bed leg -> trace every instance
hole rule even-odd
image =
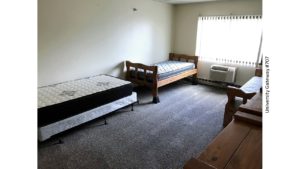
[[[60,138],[58,141],[58,144],[63,144],[64,143]]]
[[[151,102],[155,103],[155,104],[160,102],[159,97],[158,96],[154,96],[153,99],[153,101]]]
[[[153,101],[151,102],[155,103],[155,104],[160,102],[158,95],[158,88],[156,83],[152,88]]]
[[[192,80],[192,85],[197,85],[197,75],[193,75]]]
[[[134,111],[134,104],[132,102],[131,107],[131,111]]]
[[[105,117],[104,120],[104,125],[107,125],[107,121]]]
[[[60,139],[58,139],[58,141],[53,143],[52,145],[63,144],[64,142]]]

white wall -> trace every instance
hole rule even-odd
[[[262,14],[262,0],[233,0],[231,1],[210,2],[182,5],[176,5],[174,9],[174,26],[175,28],[174,33],[173,52],[186,54],[195,55],[196,41],[197,25],[198,17],[201,16],[229,15],[252,15]],[[252,76],[254,75],[254,67],[238,67],[238,70],[236,78],[236,84],[242,85]],[[209,68],[212,63],[204,62],[199,62],[199,77],[201,78],[208,79],[209,75]]]
[[[153,63],[167,59],[168,54],[171,50],[172,35],[173,7],[170,5],[157,2],[150,0],[38,0],[38,86],[42,86],[92,75],[103,74],[108,74],[116,76],[123,76],[123,64],[125,60],[129,60],[148,64]],[[132,8],[137,8],[137,11],[133,12]]]

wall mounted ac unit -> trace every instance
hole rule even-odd
[[[232,67],[220,65],[211,65],[210,72],[210,80],[215,81],[231,83],[234,83],[235,81],[236,71],[236,67]]]

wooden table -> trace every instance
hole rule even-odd
[[[186,163],[183,169],[262,169],[262,130],[261,126],[247,122],[238,119],[234,119],[211,143],[197,158],[193,158]]]

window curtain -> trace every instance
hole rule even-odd
[[[198,22],[197,36],[196,49],[196,55],[200,57],[200,59],[220,63],[228,63],[244,65],[251,66],[256,66],[260,60],[261,51],[262,35],[262,16],[257,15],[245,16],[219,16],[199,17]]]

